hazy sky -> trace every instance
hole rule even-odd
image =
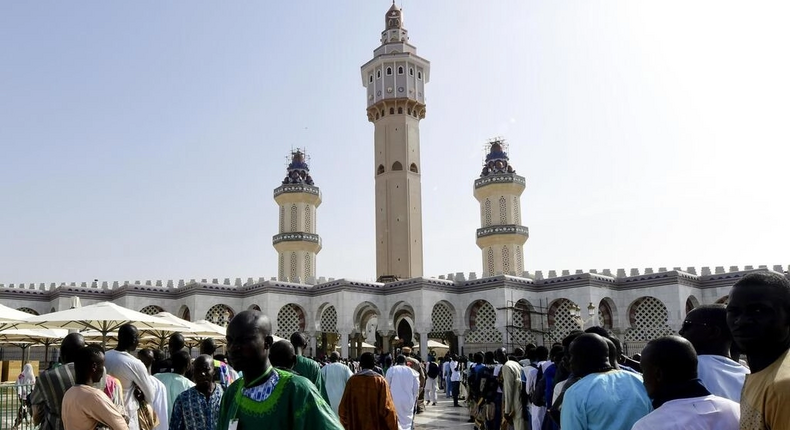
[[[0,283],[277,276],[277,258],[270,239],[278,230],[278,210],[271,193],[285,175],[286,156],[293,147],[307,147],[312,174],[324,197],[316,219],[324,247],[316,262],[319,277],[375,278],[373,125],[366,120],[366,101],[359,70],[378,45],[389,0],[225,2],[188,0],[119,2],[3,1],[0,10]],[[482,271],[481,254],[474,241],[480,213],[471,186],[480,173],[484,142],[502,135],[510,142],[511,163],[528,181],[522,200],[522,220],[532,234],[524,249],[527,270],[766,264],[790,264],[789,194],[790,112],[789,4],[785,2],[645,1],[403,0],[404,23],[419,54],[432,62],[431,81],[427,89],[427,116],[421,123],[425,275]]]

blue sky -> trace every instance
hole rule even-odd
[[[285,158],[292,147],[307,147],[314,179],[324,195],[316,220],[325,246],[316,263],[320,277],[375,278],[372,124],[367,122],[359,67],[370,59],[383,29],[388,0],[333,2],[212,2],[208,1],[70,2],[0,2],[0,206],[0,283],[276,276],[276,255],[270,241],[277,228],[277,209],[271,193],[285,174]],[[790,31],[785,22],[790,6],[783,2],[509,1],[402,1],[405,25],[419,54],[432,62],[431,81],[427,89],[427,118],[421,123],[425,274],[431,276],[455,272],[482,272],[480,252],[474,241],[479,215],[471,184],[480,172],[483,144],[492,136],[504,136],[510,144],[511,163],[529,182],[522,198],[522,218],[532,234],[524,250],[527,270],[766,264],[790,264],[787,161],[790,154],[790,62],[786,54]]]

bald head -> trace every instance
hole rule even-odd
[[[652,399],[657,394],[676,384],[697,379],[697,355],[691,343],[687,340],[679,336],[667,336],[650,341],[642,351],[642,366],[645,388]]]
[[[307,340],[303,333],[299,332],[294,332],[290,337],[290,341],[296,351],[298,355],[301,355],[302,350],[307,347]]]
[[[84,337],[78,333],[70,333],[61,341],[60,351],[61,363],[66,364],[71,363],[75,361],[77,352],[85,346]]]
[[[254,377],[264,372],[268,367],[268,358],[269,350],[272,344],[271,329],[271,323],[268,317],[256,310],[245,310],[234,316],[228,325],[226,333],[228,353],[233,367],[245,373],[245,377],[250,375]]]
[[[269,353],[269,358],[273,366],[285,369],[292,369],[296,362],[296,352],[291,342],[284,340],[280,340],[273,343]]]
[[[127,323],[120,326],[118,330],[118,343],[116,350],[128,351],[132,351],[137,348],[139,341],[138,329],[132,323]]]
[[[168,347],[170,354],[172,354],[185,348],[185,340],[183,335],[179,332],[174,332],[169,338]]]
[[[579,335],[570,345],[570,359],[571,369],[575,375],[582,377],[592,373],[606,372],[612,369],[609,359],[609,347],[605,339],[597,334],[587,333]]]

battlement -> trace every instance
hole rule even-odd
[[[98,294],[125,291],[154,292],[175,292],[196,289],[226,291],[232,290],[249,291],[264,285],[317,292],[336,287],[353,286],[379,289],[384,285],[376,282],[319,277],[306,279],[279,280],[275,277],[267,278],[262,277],[254,278],[250,277],[245,280],[241,278],[229,278],[128,281],[106,281],[46,283],[20,283],[0,284],[0,293],[24,294],[28,295],[43,296],[56,292],[94,292]],[[769,270],[790,276],[790,265],[747,265],[742,267],[736,266],[652,268],[609,269],[571,270],[526,271],[521,274],[511,273],[497,273],[489,279],[500,277],[507,277],[513,281],[522,280],[540,281],[541,284],[551,284],[579,278],[583,276],[614,284],[622,285],[632,282],[657,278],[665,278],[671,274],[685,279],[705,281],[731,278],[735,275],[757,270]],[[481,280],[475,272],[455,272],[433,278],[418,278],[398,281],[396,286],[422,282],[449,281],[458,285]],[[438,282],[437,285],[450,284],[447,282]]]

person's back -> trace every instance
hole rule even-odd
[[[612,370],[602,373],[593,373],[582,378],[565,392],[562,411],[562,430],[586,429],[591,430],[630,430],[634,423],[651,411],[651,403],[642,385],[642,379],[637,375],[631,372],[620,370]]]
[[[40,420],[40,425],[39,430],[63,430],[63,424],[61,420],[61,408],[63,397],[68,389],[75,385],[75,375],[73,362],[57,367],[42,373],[36,381],[36,385],[31,395],[31,404],[34,405],[34,424]]]
[[[99,349],[90,347],[83,347],[76,353],[75,368],[75,385],[68,389],[64,395],[61,407],[61,414],[64,430],[94,430],[100,425],[108,427],[112,430],[128,430],[128,425],[121,412],[111,401],[105,393],[92,385],[100,380],[104,371],[104,355]]]
[[[348,381],[340,403],[338,413],[341,423],[346,430],[367,430],[371,429],[398,430],[397,412],[387,383],[384,377],[373,370],[375,361],[373,354],[368,352],[363,354],[360,360],[361,371],[351,377]]]
[[[738,423],[740,415],[739,410],[739,404],[728,399],[713,395],[708,396],[678,399],[665,402],[660,408],[637,421],[631,430],[736,430],[740,427]]]

